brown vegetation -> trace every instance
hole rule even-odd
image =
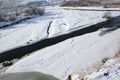
[[[65,6],[73,7],[82,6],[100,6],[100,3],[99,2],[89,1],[82,1],[84,2],[78,1],[68,1],[70,2],[66,2],[61,5],[62,7]]]
[[[24,16],[30,16],[34,14],[34,12],[33,8],[29,7],[27,9],[26,7],[23,11]]]
[[[70,76],[69,74],[67,80],[73,80],[71,78],[71,74]]]
[[[115,8],[120,7],[120,2],[112,1],[110,1],[106,0],[108,1],[100,0],[102,1],[98,0],[80,0],[76,1],[67,1],[62,4],[61,7],[68,6],[68,7],[72,7],[85,6],[103,6],[105,8]]]
[[[102,59],[102,63],[104,64],[107,60],[110,60],[108,59],[110,58],[106,57]]]
[[[70,74],[67,79],[68,80],[74,80],[71,78],[75,75],[79,75],[76,80],[86,80],[83,78],[87,75],[91,74],[93,72],[98,72],[106,62],[107,61],[110,59],[107,57],[104,58],[100,61],[102,62],[99,62],[88,68],[84,70],[81,70],[80,73],[74,74]]]
[[[120,58],[120,50],[116,53],[115,58]]]
[[[112,18],[111,13],[109,12],[105,12],[103,16],[101,17],[107,19],[108,20]]]
[[[69,2],[63,3],[61,6],[61,7],[66,6],[72,7],[77,6],[87,6],[91,5],[85,2],[83,3],[79,1],[71,1]]]
[[[73,73],[69,75],[67,79],[68,80],[74,80],[72,79],[77,80],[83,80],[80,78],[80,74],[78,73]]]
[[[120,7],[120,3],[113,3],[111,4],[107,4],[102,7],[106,8],[116,8]]]
[[[40,8],[32,7],[28,7],[24,9],[23,12],[23,16],[27,16],[38,15],[43,15],[44,13],[44,8]]]

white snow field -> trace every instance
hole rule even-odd
[[[39,50],[33,53],[29,56],[25,58],[22,59],[12,66],[6,71],[6,73],[23,72],[36,71],[44,73],[50,74],[62,80],[65,80],[69,74],[70,74],[73,72],[79,72],[83,69],[85,69],[92,66],[93,65],[97,63],[101,63],[101,60],[107,57],[111,57],[110,58],[114,57],[116,53],[119,49],[120,45],[119,46],[120,40],[120,29],[119,29],[112,32],[106,34],[102,36],[99,36],[99,35],[101,31],[99,30],[96,32],[91,33],[76,37],[72,38],[69,39],[52,46],[45,48],[41,50]]]
[[[111,57],[110,58],[114,57],[116,53],[119,49],[120,45],[119,46],[120,40],[120,28],[116,30],[112,31],[104,35],[100,36],[100,34],[102,30],[99,30],[95,32],[89,33],[84,35],[71,38],[57,44],[45,48],[32,53],[32,54],[23,58],[17,62],[5,71],[5,73],[24,72],[29,72],[34,71],[41,72],[43,73],[52,75],[56,77],[61,80],[65,80],[70,73],[75,72],[79,72],[83,69],[90,67],[98,62],[101,63],[101,60],[107,57]],[[80,29],[106,20],[102,18],[103,14],[107,11],[89,11],[71,10],[67,10],[63,8],[57,7],[51,7],[47,8],[46,6],[46,11],[44,15],[42,16],[37,16],[34,18],[21,23],[16,25],[10,26],[6,28],[0,29],[0,53],[10,49],[16,48],[16,47],[28,45],[36,42],[43,39],[48,38],[54,37],[62,34],[66,34],[78,29]],[[119,16],[120,12],[116,11],[111,11],[111,15],[112,17]]]
[[[71,10],[65,10],[64,8],[56,7],[46,7],[46,11],[44,15],[42,16],[37,16],[34,18],[21,23],[16,25],[10,26],[6,28],[0,29],[0,52],[4,52],[4,51],[8,50],[21,46],[23,46],[31,44],[43,39],[52,37],[67,33],[68,33],[77,29],[78,29],[89,26],[90,25],[95,24],[99,22],[106,20],[102,18],[103,14],[107,11],[89,11]],[[117,16],[120,14],[120,12],[116,11],[112,11],[110,15],[114,17]],[[50,22],[52,22],[50,26],[49,27]]]

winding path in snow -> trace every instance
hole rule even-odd
[[[96,31],[101,28],[106,27],[112,27],[119,23],[120,23],[120,16],[113,18],[110,20],[106,21],[93,25],[87,27],[79,30],[74,31],[70,33],[58,36],[52,38],[48,38],[43,40],[41,40],[36,43],[22,47],[16,48],[12,50],[7,51],[2,53],[0,53],[0,62],[3,62],[7,60],[11,60],[16,58],[20,58],[25,55],[28,54],[29,54],[40,49],[53,45],[63,41],[70,38],[82,35],[88,33],[90,33]]]

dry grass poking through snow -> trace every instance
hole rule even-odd
[[[120,50],[116,53],[115,58],[120,58]]]
[[[102,59],[101,62],[96,63],[98,64],[95,64],[89,68],[85,70],[81,70],[80,73],[73,73],[69,75],[67,80],[86,80],[83,78],[87,75],[89,75],[93,73],[94,72],[99,72],[102,68],[106,67],[105,64],[108,63],[109,63],[110,58],[106,57]],[[116,54],[114,58],[115,59],[116,59],[114,63],[110,65],[109,66],[111,66],[117,63],[119,63],[120,57],[120,49]],[[108,65],[106,66],[108,67]]]
[[[113,62],[111,64],[111,59],[107,58],[105,58],[100,62],[99,62],[93,66],[85,70],[83,70],[79,73],[73,73],[69,75],[67,80],[90,80],[86,78],[87,75],[91,75],[93,72],[96,73],[102,70],[102,69],[106,69],[107,68],[115,65],[116,64],[120,63],[120,58],[115,58]]]
[[[103,61],[104,59],[104,61],[108,58],[104,58],[102,61],[97,63],[98,64],[95,64],[92,66],[84,70],[81,70],[80,73],[73,73],[69,75],[67,80],[84,80],[84,76],[91,74],[93,72],[97,72],[102,68],[100,67],[104,64]]]
[[[101,62],[96,63],[98,64],[93,64],[95,65],[85,70],[81,70],[80,73],[73,73],[69,75],[67,80],[86,80],[83,78],[87,75],[89,75],[93,73],[94,72],[99,72],[102,68],[106,68],[110,66],[114,66],[116,64],[120,63],[120,51],[119,49],[116,53],[116,54],[113,59],[114,59],[114,62],[111,63],[110,62],[111,60],[111,59],[107,57],[102,59]],[[108,63],[110,63],[109,66]]]
[[[107,20],[111,19],[112,17],[110,12],[105,12],[103,16],[101,17]]]

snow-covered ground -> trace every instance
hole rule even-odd
[[[5,51],[16,47],[21,46],[27,45],[38,41],[43,39],[52,37],[63,34],[68,33],[74,30],[89,26],[90,25],[95,24],[99,22],[106,20],[102,18],[102,17],[105,12],[103,11],[95,12],[97,11],[89,11],[71,10],[64,10],[63,8],[57,7],[48,7],[50,8],[46,8],[46,12],[45,12],[44,16],[37,16],[36,18],[28,20],[19,24],[7,27],[7,28],[0,29],[0,44],[1,44],[0,48],[0,52],[4,52]],[[111,14],[113,16],[118,16],[120,12],[112,11]],[[52,22],[51,24],[49,23]]]
[[[97,63],[102,63],[101,60],[107,57],[111,57],[110,58],[114,57],[120,46],[119,47],[120,39],[120,29],[118,29],[101,36],[100,33],[101,35],[102,30],[99,30],[95,32],[86,34],[81,36],[71,38],[59,43],[43,49],[37,51],[15,63],[14,65],[7,69],[8,70],[4,73],[24,72],[35,71],[44,73],[52,75],[62,80],[65,80],[70,73],[75,72],[79,72],[83,69],[85,69]],[[62,8],[56,7],[50,7],[46,9],[45,15],[31,19],[16,25],[11,26],[3,29],[0,29],[0,52],[1,52],[20,46],[22,46],[37,42],[38,41],[47,38],[49,38],[63,34],[65,34],[78,29],[86,27],[90,25],[96,24],[97,23],[106,20],[102,18],[103,14],[107,11],[90,11],[70,10],[66,10]],[[117,17],[120,13],[120,12],[116,11],[111,11],[111,16],[115,17],[116,15]]]
[[[89,67],[98,62],[100,63],[100,61],[106,57],[111,57],[115,56],[116,52],[118,51],[120,39],[120,29],[119,29],[115,31],[114,31],[103,36],[99,36],[99,35],[101,31],[93,32],[94,33],[85,34],[85,35],[72,38],[57,44],[43,49],[35,52],[31,55],[21,60],[11,67],[5,72],[9,73],[18,72],[33,71],[37,71],[53,75],[58,78],[64,80],[70,73],[74,72],[78,72],[83,69],[85,69]]]

